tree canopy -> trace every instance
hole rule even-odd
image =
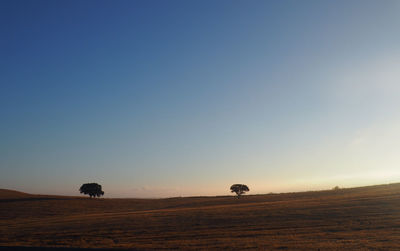
[[[102,191],[102,186],[96,183],[86,183],[81,186],[79,190],[81,192],[79,193],[87,194],[91,197],[89,198],[95,197],[99,197],[103,195],[104,195],[104,191]]]
[[[243,194],[246,192],[250,191],[249,190],[248,186],[243,184],[233,184],[230,188],[230,189],[232,193],[236,193],[238,197],[238,198]]]

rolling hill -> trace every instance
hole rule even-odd
[[[12,199],[29,198],[34,197],[34,195],[13,190],[4,189],[0,189],[0,199]]]
[[[78,197],[68,197],[48,196],[46,200],[27,200],[23,197],[12,200],[0,200],[0,246],[64,247],[87,248],[123,248],[145,250],[175,249],[184,250],[204,250],[217,249],[240,250],[246,249],[283,250],[400,250],[400,183],[376,186],[324,191],[245,196],[240,199],[231,196],[209,197],[195,197],[160,199],[93,199]],[[6,190],[2,193],[8,196],[25,194]]]

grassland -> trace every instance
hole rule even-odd
[[[157,199],[94,199],[74,197],[50,196],[37,196],[0,189],[0,246],[71,247],[106,248],[133,248],[141,250],[161,250],[165,249],[204,250],[217,249],[240,250],[248,249],[279,250],[400,250],[400,184],[385,185],[330,191],[245,196],[240,199],[228,196],[222,197],[200,197]]]

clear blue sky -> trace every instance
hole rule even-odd
[[[108,197],[155,197],[228,194],[232,183],[246,183],[253,193],[280,192],[330,188],[336,185],[347,187],[400,181],[400,1],[394,1],[87,1],[13,1],[0,1],[0,187],[38,193],[77,195],[79,186],[88,181],[101,183]]]

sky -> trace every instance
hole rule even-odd
[[[41,194],[79,195],[78,189],[82,183],[96,182],[102,185],[106,197],[162,197],[230,194],[230,184],[241,183],[249,186],[251,194],[315,190],[400,182],[400,2],[387,0],[291,1],[204,1],[153,1],[27,1],[2,0],[0,8],[0,187]]]

